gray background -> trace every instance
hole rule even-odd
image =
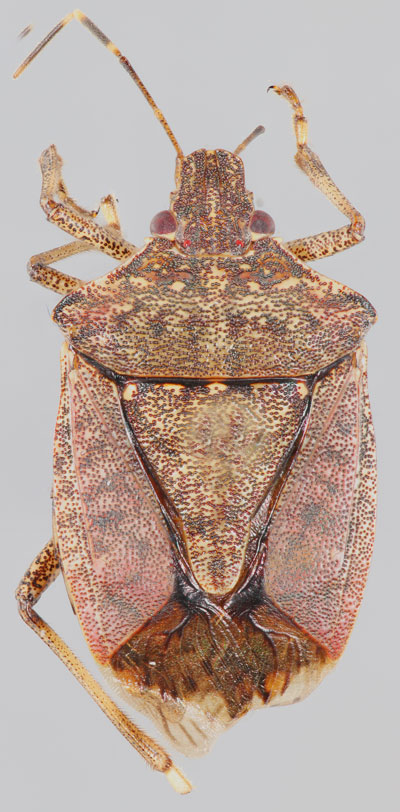
[[[61,33],[17,83],[9,75],[43,35],[70,10],[68,0],[37,3],[22,0],[3,6],[1,55],[3,164],[2,183],[2,306],[3,448],[1,600],[2,633],[1,704],[4,734],[1,788],[2,806],[8,810],[102,810],[139,808],[240,809],[251,804],[276,811],[397,809],[398,659],[397,609],[398,575],[398,323],[399,263],[397,258],[399,225],[398,201],[398,8],[396,2],[238,2],[159,0],[109,3],[86,0],[83,9],[130,58],[164,112],[186,153],[201,146],[233,148],[260,122],[268,129],[244,154],[248,186],[258,203],[272,214],[285,240],[341,225],[345,220],[293,165],[294,142],[289,107],[264,89],[271,83],[292,83],[302,99],[310,124],[310,142],[345,193],[367,218],[367,239],[360,247],[314,264],[319,270],[359,290],[376,305],[380,319],[369,335],[371,396],[378,442],[380,491],[376,549],[365,597],[350,644],[335,672],[301,705],[252,713],[220,738],[210,755],[197,761],[176,757],[197,789],[187,798],[175,797],[163,778],[152,774],[55,657],[18,618],[12,592],[23,571],[49,537],[52,437],[58,398],[60,334],[49,318],[57,296],[29,283],[24,269],[29,256],[68,240],[47,222],[39,206],[40,176],[37,160],[42,150],[54,141],[64,159],[66,183],[80,204],[93,208],[103,194],[113,191],[119,198],[122,224],[127,238],[140,246],[154,212],[167,207],[173,182],[175,152],[141,96],[114,58],[75,21]],[[87,663],[91,662],[60,581],[44,596],[39,609]],[[73,275],[94,278],[115,266],[111,258],[93,254],[65,261],[61,267]],[[30,22],[35,28],[28,38],[18,42],[17,33]]]

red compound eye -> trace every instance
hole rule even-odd
[[[267,213],[261,210],[255,210],[251,218],[249,226],[250,230],[256,233],[269,234],[273,234],[275,231],[275,224],[271,216]]]
[[[239,239],[236,240],[236,245],[242,247],[244,246],[244,244],[243,240]]]
[[[183,242],[183,246],[185,247],[189,247],[191,244],[191,240],[189,239],[185,239]]]
[[[174,217],[169,210],[165,210],[156,214],[151,221],[150,226],[150,231],[152,235],[161,235],[174,233],[176,229],[176,222]]]

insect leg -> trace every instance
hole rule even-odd
[[[62,295],[69,293],[85,284],[85,281],[63,273],[48,264],[85,251],[93,250],[94,246],[82,240],[77,240],[70,243],[48,251],[32,256],[28,262],[27,269],[31,280]],[[105,218],[109,227],[119,231],[121,230],[115,199],[113,195],[102,198],[99,209]]]
[[[99,209],[92,211],[85,210],[70,197],[61,174],[62,161],[53,146],[42,155],[47,155],[46,161],[42,162],[43,182],[41,200],[57,196],[62,200],[62,205],[71,213],[71,217],[75,214],[86,222],[94,219],[100,211],[107,223],[106,229],[109,240],[116,236],[118,241],[117,249],[115,254],[116,258],[121,257],[121,242],[130,247],[122,255],[126,256],[135,252],[135,247],[120,238],[121,229],[115,197],[110,194],[101,199]],[[27,267],[30,278],[34,281],[60,294],[64,295],[84,285],[85,281],[63,273],[52,267],[49,263],[95,248],[99,250],[104,250],[101,243],[93,243],[84,235],[82,239],[76,240],[66,245],[35,255],[30,259]],[[96,229],[102,230],[99,226],[93,223]]]
[[[136,252],[136,247],[120,236],[120,227],[116,209],[115,199],[110,196],[103,199],[100,209],[105,214],[108,226],[99,226],[93,219],[97,212],[88,212],[80,207],[69,197],[61,174],[62,160],[53,144],[40,156],[40,163],[42,174],[42,188],[40,202],[48,220],[76,238],[86,241],[99,250],[118,259],[127,258]]]
[[[69,194],[61,170],[63,163],[61,156],[59,156],[54,144],[44,153],[49,153],[50,162],[52,163],[51,170],[51,180],[46,187],[45,191],[48,195],[57,196],[66,205],[74,210],[79,215],[93,219],[100,213],[103,215],[106,220],[107,226],[121,231],[121,227],[118,214],[116,199],[112,194],[103,197],[98,208],[94,210],[88,210],[80,206]]]
[[[117,208],[117,204],[114,195],[110,194],[107,196],[102,198],[100,205],[100,211],[106,219],[107,224],[109,228],[113,228],[121,232],[121,227],[118,214]]]
[[[351,247],[362,241],[364,237],[357,237],[352,230],[352,226],[345,226],[334,230],[328,231],[306,237],[283,243],[283,247],[287,249],[296,256],[303,261],[307,261],[319,259],[336,253]]]
[[[32,256],[28,262],[27,269],[31,280],[62,295],[66,295],[84,285],[85,281],[63,273],[49,264],[56,261],[93,248],[90,244],[77,240],[66,245]]]
[[[361,242],[364,238],[365,221],[361,214],[348,200],[333,181],[318,157],[309,147],[307,143],[308,125],[300,102],[294,90],[287,86],[270,86],[274,91],[289,101],[293,110],[293,119],[297,145],[295,160],[300,169],[308,176],[311,181],[350,221],[351,225],[285,243],[285,247],[301,259],[306,260],[321,258],[343,250]]]
[[[59,636],[36,612],[33,607],[47,587],[54,581],[60,571],[60,563],[52,539],[43,549],[33,562],[23,577],[16,591],[16,596],[21,617],[39,636],[61,660],[104,712],[121,733],[149,764],[154,769],[164,773],[175,790],[183,794],[191,791],[191,785],[176,767],[164,749],[134,724],[107,695],[90,673]]]
[[[51,538],[49,541],[34,560],[20,582],[16,591],[16,598],[20,607],[24,604],[33,606],[51,583],[56,579],[60,572],[60,565],[53,541]]]

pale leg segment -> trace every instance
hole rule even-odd
[[[61,175],[62,161],[56,150],[55,146],[51,145],[40,157],[40,163],[42,174],[42,188],[40,202],[48,220],[77,239],[86,241],[95,248],[117,259],[127,258],[137,251],[136,247],[121,237],[115,201],[110,195],[104,198],[100,207],[108,220],[108,226],[100,226],[92,220],[98,212],[87,211],[76,204],[68,195],[66,187]],[[57,196],[61,202],[56,201]]]
[[[350,221],[351,225],[285,243],[285,247],[304,261],[321,258],[343,250],[361,242],[364,238],[365,221],[361,214],[348,200],[333,181],[318,157],[308,146],[307,142],[308,126],[301,104],[294,90],[287,86],[280,87],[272,85],[271,89],[288,100],[293,110],[293,119],[297,145],[295,160],[300,169],[308,176],[311,181]]]
[[[80,206],[69,196],[66,185],[61,174],[62,160],[53,144],[42,155],[40,161],[43,176],[41,198],[41,204],[47,214],[50,221],[54,222],[69,233],[79,234],[79,239],[67,244],[33,256],[28,263],[27,270],[31,279],[45,287],[63,295],[70,293],[84,285],[85,281],[61,272],[49,264],[70,256],[93,249],[101,250],[117,259],[130,257],[137,251],[136,247],[123,239],[115,197],[111,194],[103,197],[97,210],[89,211]],[[106,226],[100,226],[93,220],[101,212],[106,222]],[[62,202],[57,204],[55,200],[57,196]]]
[[[16,596],[21,617],[39,636],[60,659],[90,695],[120,732],[147,762],[152,768],[165,774],[174,789],[179,793],[185,794],[191,791],[191,785],[181,772],[175,766],[166,751],[132,722],[109,697],[89,672],[54,630],[37,614],[33,607],[48,586],[53,582],[60,572],[60,564],[52,539],[37,556],[23,577],[16,591]]]

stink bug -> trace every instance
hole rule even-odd
[[[31,279],[63,295],[52,316],[64,333],[61,397],[54,443],[53,536],[26,573],[16,592],[22,617],[60,657],[130,743],[182,793],[192,788],[164,750],[126,717],[32,606],[61,570],[71,602],[95,660],[135,707],[152,717],[177,748],[190,755],[206,751],[217,735],[254,706],[287,704],[306,697],[341,656],[362,598],[372,546],[375,514],[375,450],[366,385],[366,353],[362,338],[375,319],[374,308],[359,294],[311,269],[306,263],[355,245],[363,239],[364,219],[339,190],[307,143],[307,122],[297,95],[289,86],[271,88],[292,106],[297,147],[296,164],[351,222],[346,227],[285,243],[275,237],[272,217],[254,209],[252,194],[245,189],[241,152],[260,127],[233,151],[201,149],[185,156],[164,117],[126,57],[80,10],[65,17],[22,64],[16,76],[68,22],[75,18],[114,53],[145,96],[177,151],[176,182],[169,209],[154,216],[145,248],[139,249],[123,238],[113,196],[104,197],[99,207],[107,225],[98,225],[96,211],[85,211],[70,198],[61,174],[62,162],[53,145],[40,156],[43,178],[41,204],[49,220],[75,238],[70,244],[32,257],[28,266]],[[93,247],[122,261],[115,270],[89,284],[54,269],[50,263]]]

